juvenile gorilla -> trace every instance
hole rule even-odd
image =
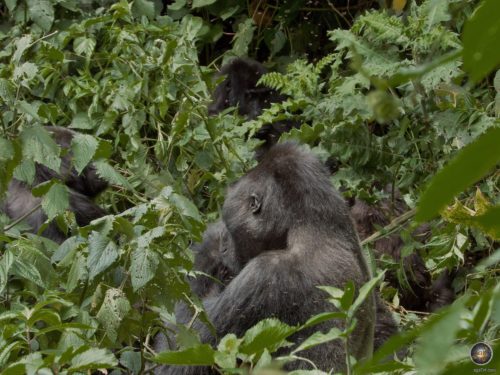
[[[239,58],[235,58],[229,63],[225,65],[221,68],[220,75],[224,75],[227,77],[216,88],[213,94],[213,101],[208,109],[209,114],[213,115],[217,114],[230,107],[237,107],[240,115],[245,117],[250,120],[258,117],[267,108],[273,103],[285,101],[286,97],[271,89],[264,86],[257,86],[257,82],[268,70],[261,64],[255,60]],[[297,127],[300,124],[290,121],[278,121],[273,123],[267,124],[257,131],[254,137],[265,142],[256,150],[256,156],[259,160],[267,150],[278,141],[281,134],[290,131],[293,127]]]
[[[275,317],[290,325],[302,324],[314,314],[332,310],[332,305],[326,301],[327,295],[319,289],[317,285],[329,285],[343,288],[348,281],[353,281],[357,289],[370,279],[370,273],[362,254],[346,205],[340,194],[333,189],[323,165],[310,153],[293,144],[274,145],[265,155],[260,164],[229,188],[223,209],[223,219],[226,226],[235,251],[235,269],[240,271],[218,295],[204,299],[205,309],[216,330],[217,338],[231,332],[240,336],[248,329],[264,318]],[[360,308],[358,324],[350,339],[350,353],[359,359],[370,354],[373,347],[373,334],[375,319],[375,301],[372,294]],[[322,370],[342,371],[345,363],[345,352],[342,344],[336,340],[305,351],[302,355],[312,361]],[[342,327],[343,321],[329,321],[295,335],[290,339],[296,343],[300,343],[316,330],[326,331],[335,326]],[[210,374],[210,369],[199,367],[171,367],[164,369],[168,373]],[[215,344],[216,340],[204,325],[195,323],[203,342]],[[310,368],[307,362],[296,362],[289,365],[287,369]],[[228,239],[221,237],[222,248]]]
[[[99,177],[94,166],[88,165],[80,174],[71,166],[71,153],[66,153],[61,159],[60,173],[37,163],[35,167],[35,174],[33,186],[55,178],[59,179],[69,187],[69,208],[75,215],[76,221],[79,226],[88,225],[92,220],[107,215],[105,211],[90,199],[94,197],[108,187],[106,181]],[[3,205],[3,210],[10,218],[15,219],[22,217],[40,205],[41,199],[33,196],[31,192],[31,186],[13,178],[9,185],[6,199]],[[60,127],[46,127],[52,134],[56,142],[64,149],[69,149],[75,133],[68,129]],[[48,218],[40,207],[23,219],[30,225],[32,233],[36,233]],[[58,228],[55,222],[51,222],[41,235],[61,244],[67,238]]]

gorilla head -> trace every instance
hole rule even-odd
[[[274,90],[261,86],[257,87],[257,83],[263,74],[267,73],[267,69],[261,64],[253,60],[248,59],[236,58],[221,68],[220,75],[224,75],[227,77],[216,88],[213,95],[214,99],[208,110],[210,115],[215,115],[230,107],[237,107],[240,115],[252,120],[261,114],[263,109],[269,107],[271,102],[279,101],[280,97]]]
[[[262,75],[268,72],[266,68],[258,62],[250,59],[236,58],[229,63],[225,65],[221,68],[220,74],[226,76],[223,82],[218,85],[213,94],[213,101],[208,108],[209,115],[215,115],[230,107],[236,107],[240,115],[245,117],[250,120],[254,119],[260,115],[264,109],[269,108],[272,103],[281,102],[287,98],[272,89],[262,86],[257,86],[258,81]],[[279,121],[266,124],[256,132],[255,138],[264,141],[263,145],[257,150],[256,158],[260,160],[265,152],[274,144],[279,140],[280,135],[291,130],[294,127],[300,126],[297,122],[289,121]]]
[[[306,228],[307,235],[336,235],[334,241],[340,242],[348,248],[358,249],[358,242],[344,199],[332,188],[326,168],[310,153],[290,143],[273,146],[256,168],[255,168],[229,188],[223,210],[223,218],[235,244],[238,259],[243,265],[250,259],[267,250],[286,249],[290,244],[290,240],[296,236],[296,232]]]

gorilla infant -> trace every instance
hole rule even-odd
[[[234,248],[234,270],[241,270],[218,294],[204,299],[205,309],[216,330],[217,338],[232,332],[239,336],[262,319],[275,317],[290,325],[302,324],[313,315],[334,309],[332,305],[326,301],[327,295],[316,286],[329,285],[343,288],[348,281],[353,281],[357,289],[370,279],[370,273],[362,253],[346,204],[338,192],[333,189],[324,166],[309,152],[294,144],[286,143],[273,146],[258,165],[229,188],[223,209],[223,220],[228,232],[220,231],[220,248]],[[375,299],[371,294],[358,311],[358,321],[349,343],[352,356],[361,358],[371,353],[373,346],[373,333],[375,321]],[[305,351],[302,356],[314,362],[320,369],[340,371],[345,368],[345,351],[341,342],[335,340]],[[334,327],[342,327],[344,322],[332,320],[298,333],[290,338],[298,344],[317,330],[326,331]],[[168,373],[208,374],[212,370],[202,367],[169,367],[161,369]],[[202,323],[196,322],[194,326],[199,332],[203,342],[215,344],[216,340]],[[287,370],[310,367],[307,363],[298,361],[287,365]],[[287,353],[284,349],[277,354]]]
[[[221,68],[220,75],[226,75],[224,81],[217,86],[213,94],[213,101],[208,109],[210,115],[215,115],[230,107],[237,107],[239,115],[246,117],[249,120],[254,119],[260,115],[264,109],[269,108],[271,104],[284,101],[287,98],[274,90],[263,86],[256,86],[259,79],[269,71],[263,65],[253,59],[235,58],[229,63],[225,65]],[[256,132],[254,137],[265,142],[256,150],[256,158],[261,159],[264,153],[273,145],[278,142],[280,135],[291,130],[292,128],[300,126],[297,122],[289,121],[278,121],[270,124],[266,124]]]
[[[41,204],[41,198],[34,197],[31,193],[31,187],[55,178],[63,182],[69,189],[69,210],[74,212],[77,224],[81,226],[88,225],[92,220],[106,215],[105,211],[91,200],[95,196],[107,188],[107,182],[99,177],[94,166],[87,165],[79,175],[73,167],[69,151],[61,157],[61,164],[59,173],[43,165],[37,163],[35,167],[35,176],[32,186],[13,178],[9,185],[6,199],[3,204],[3,211],[13,220],[29,214],[24,220],[30,225],[32,233],[37,233],[47,218],[41,207],[31,213],[30,212]],[[69,149],[75,133],[67,128],[51,126],[45,128],[53,135],[56,142],[64,149]],[[55,222],[51,222],[41,235],[59,243],[63,242],[66,238],[65,234],[61,232]]]

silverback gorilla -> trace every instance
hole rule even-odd
[[[61,164],[59,173],[40,164],[36,163],[33,186],[55,178],[61,180],[69,189],[69,208],[75,215],[76,221],[79,226],[88,225],[92,220],[107,215],[105,211],[90,199],[107,188],[107,182],[99,177],[94,166],[88,164],[79,175],[71,165],[71,154],[68,152],[61,157]],[[13,178],[9,185],[6,199],[3,205],[3,209],[10,218],[15,219],[28,215],[24,220],[30,226],[33,233],[37,233],[47,218],[41,207],[30,213],[34,209],[40,205],[41,199],[33,196],[31,192],[31,186]],[[69,149],[75,133],[69,129],[52,126],[46,128],[53,136],[58,145],[65,149]],[[67,236],[61,232],[55,222],[51,222],[41,235],[61,244]]]
[[[348,281],[353,281],[357,289],[370,279],[370,273],[359,246],[359,242],[346,205],[339,193],[333,189],[324,166],[309,152],[294,144],[286,143],[273,146],[265,155],[258,165],[229,188],[223,209],[223,220],[230,238],[224,238],[224,231],[219,231],[220,248],[222,253],[229,239],[234,250],[234,269],[241,270],[219,293],[203,300],[206,311],[216,330],[217,338],[229,333],[240,335],[262,319],[275,317],[290,325],[302,324],[314,314],[332,310],[332,305],[326,301],[326,294],[316,286],[327,285],[343,288]],[[375,317],[375,300],[372,294],[364,303],[358,313],[361,318],[350,338],[351,355],[360,358],[372,352]],[[340,371],[345,367],[345,353],[342,344],[336,340],[316,347],[304,352],[303,356],[314,362],[320,369]],[[343,324],[339,321],[329,321],[311,329],[300,332],[290,339],[296,343],[301,342],[316,330],[324,331]],[[160,370],[165,373],[196,374],[209,374],[211,370],[204,367],[167,367]],[[202,323],[196,322],[194,326],[199,332],[203,342],[215,344],[216,340]],[[310,367],[306,362],[296,362],[288,365],[287,370]],[[180,317],[179,321],[188,321],[189,317]]]

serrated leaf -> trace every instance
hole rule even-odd
[[[131,277],[131,281],[134,291],[136,291],[144,286],[155,276],[156,272],[159,262],[159,257],[157,253],[153,251],[148,248],[137,248],[132,252],[131,257],[131,264],[130,269]]]
[[[49,220],[53,219],[58,215],[64,212],[69,206],[69,198],[68,189],[65,185],[55,182],[50,188],[47,193],[43,196],[42,201],[42,207]]]
[[[93,231],[89,237],[89,253],[87,261],[87,265],[89,270],[89,279],[93,280],[95,276],[107,269],[111,265],[112,265],[119,255],[119,250],[116,244],[112,241],[98,232]]]
[[[11,273],[31,281],[36,284],[46,288],[48,282],[53,276],[53,269],[50,260],[38,249],[34,246],[32,242],[26,239],[21,239],[12,244],[12,251],[16,254],[14,262],[11,267]]]
[[[500,152],[497,151],[500,144],[500,127],[492,127],[474,141],[466,146],[441,170],[434,176],[430,182],[428,187],[421,196],[417,209],[416,218],[420,222],[429,220],[445,207],[457,194],[465,190],[466,188],[485,175],[500,162]]]
[[[74,40],[73,45],[74,50],[76,54],[80,55],[84,55],[88,57],[88,58],[92,56],[94,49],[95,49],[96,43],[95,39],[91,38],[83,37],[79,37]]]
[[[153,358],[153,361],[158,363],[165,364],[178,365],[203,366],[210,366],[215,363],[214,358],[214,350],[207,344],[202,344],[182,351],[178,351],[164,352],[160,353]]]
[[[88,271],[86,265],[86,260],[82,253],[75,253],[73,259],[71,263],[71,267],[67,277],[66,287],[67,291],[71,293],[73,291],[81,284],[79,283],[88,279]]]
[[[22,80],[27,82],[31,80],[35,77],[38,72],[38,67],[34,64],[30,62],[26,62],[16,67],[15,68],[13,74],[13,79],[17,81]]]
[[[16,49],[12,57],[12,61],[14,64],[18,64],[22,56],[26,50],[28,48],[31,46],[32,38],[32,36],[28,34],[22,37],[15,43]]]
[[[96,317],[103,326],[107,336],[111,341],[115,342],[118,336],[118,330],[122,321],[131,308],[130,303],[122,290],[114,288],[110,288],[106,292],[103,302]]]
[[[14,155],[14,149],[13,145],[11,141],[3,138],[0,138],[0,161],[7,161],[12,159]]]
[[[134,15],[138,17],[145,16],[150,19],[154,19],[155,17],[155,11],[154,4],[152,1],[144,0],[134,0],[132,8]]]
[[[134,190],[133,189],[129,182],[121,175],[110,165],[106,161],[102,160],[98,160],[93,163],[100,177],[101,177],[111,184],[116,184],[124,187],[130,190]]]
[[[181,215],[191,217],[200,222],[202,221],[201,217],[197,208],[190,200],[183,196],[175,193],[172,193],[168,198],[172,205],[177,208],[177,209]]]
[[[82,171],[92,159],[98,147],[98,142],[93,136],[84,134],[77,133],[74,137],[72,141],[71,147],[73,154],[73,160],[74,166],[78,173],[80,174]]]
[[[109,368],[117,366],[118,362],[112,353],[104,349],[91,348],[82,353],[78,354],[72,358],[71,363],[71,367],[67,370],[70,372],[85,372],[85,370],[95,370],[105,368]]]
[[[16,102],[16,106],[19,111],[24,114],[29,116],[35,120],[39,120],[38,109],[33,105],[23,100],[20,100]]]
[[[14,257],[11,251],[7,250],[2,256],[0,259],[0,295],[2,295],[4,289],[7,284],[9,272],[11,267],[14,262]]]
[[[256,27],[251,16],[244,21],[239,24],[237,32],[234,37],[234,41],[232,51],[236,56],[246,56],[248,53],[248,48],[253,38],[254,32]]]
[[[89,115],[85,112],[78,112],[73,118],[73,119],[69,127],[73,129],[86,129],[84,130],[93,129],[94,125],[88,116]]]
[[[59,157],[60,149],[49,133],[42,126],[32,126],[24,129],[21,135],[21,137],[23,144],[23,156],[27,159],[40,163],[57,172],[59,172],[61,161]]]
[[[47,0],[28,0],[27,3],[28,7],[27,7],[30,18],[43,30],[47,32],[51,29],[54,18],[54,9],[51,1]]]
[[[500,39],[500,26],[498,19],[500,12],[500,2],[496,0],[484,0],[479,4],[477,9],[464,25],[463,36],[463,44],[464,68],[470,75],[474,81],[479,81],[500,64],[500,48],[498,48],[498,42]]]
[[[11,105],[15,98],[15,89],[13,85],[9,80],[2,78],[0,78],[0,98],[2,98],[4,102],[5,102],[10,105]]]
[[[140,374],[142,359],[141,352],[135,352],[128,350],[124,352],[123,352],[120,357],[120,363],[134,374]]]
[[[260,354],[266,348],[271,353],[275,351],[285,343],[285,339],[297,331],[297,327],[292,327],[276,319],[272,318],[263,320],[245,332],[241,346],[240,352],[250,355],[255,353]]]

